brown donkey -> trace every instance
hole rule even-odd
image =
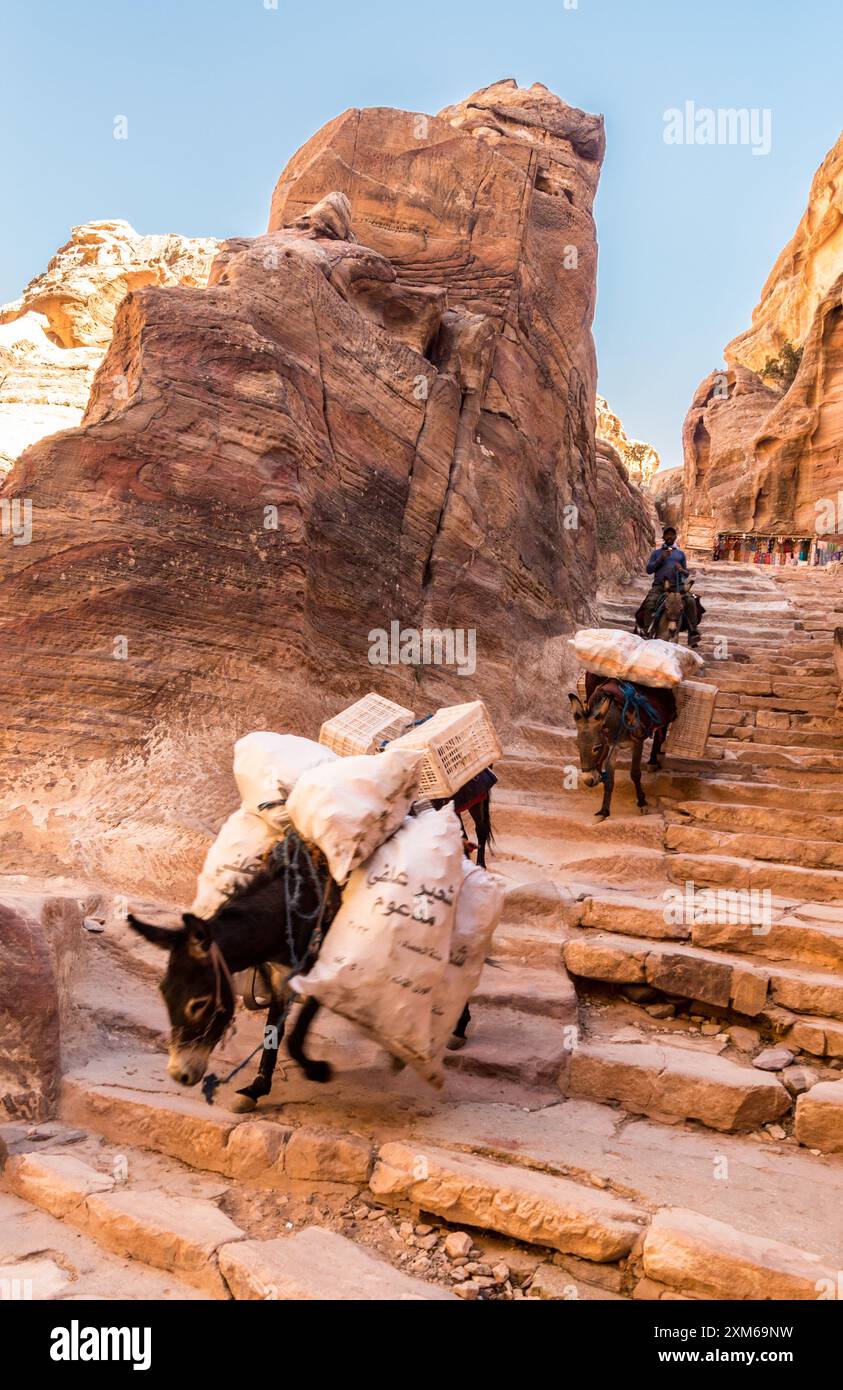
[[[569,694],[575,722],[578,752],[586,786],[603,785],[602,807],[594,814],[601,820],[609,817],[614,786],[614,764],[617,748],[628,742],[632,750],[630,776],[636,791],[637,806],[644,815],[648,808],[641,778],[643,747],[647,737],[654,737],[648,766],[660,767],[658,759],[670,719],[676,715],[672,692],[637,687],[629,683],[592,677],[587,683],[593,685],[585,705],[575,693]]]

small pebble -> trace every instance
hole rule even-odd
[[[752,1063],[755,1068],[767,1071],[780,1071],[792,1064],[794,1060],[794,1054],[788,1049],[782,1047],[764,1049],[754,1058]]]

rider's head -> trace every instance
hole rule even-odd
[[[677,537],[677,533],[675,528],[669,526],[663,529],[663,539],[664,543],[671,546],[675,544]]]

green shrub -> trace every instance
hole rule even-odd
[[[763,378],[771,380],[781,387],[784,391],[788,390],[796,376],[802,359],[803,347],[795,348],[790,340],[786,340],[778,356],[774,358],[768,358],[760,373]]]

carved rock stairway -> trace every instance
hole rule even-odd
[[[578,787],[571,729],[525,723],[500,767],[495,866],[508,882],[504,920],[475,1001],[468,1046],[451,1056],[445,1091],[435,1096],[408,1072],[393,1075],[379,1050],[327,1015],[319,1019],[313,1049],[338,1069],[330,1085],[314,1088],[289,1063],[255,1115],[229,1113],[230,1087],[213,1109],[166,1078],[156,954],[109,921],[104,935],[87,939],[80,997],[84,1045],[68,1051],[60,1127],[44,1140],[20,1125],[3,1128],[11,1155],[0,1183],[11,1218],[0,1241],[0,1259],[19,1269],[48,1247],[102,1252],[98,1280],[65,1284],[56,1298],[122,1281],[197,1297],[367,1297],[833,1298],[843,1237],[838,1195],[843,1163],[843,986],[843,898],[835,846],[843,844],[836,758],[843,755],[830,656],[831,630],[839,620],[827,586],[799,577],[799,594],[768,574],[705,572],[707,674],[721,686],[709,759],[671,763],[645,781],[652,813],[639,816],[625,774],[619,777],[611,820],[595,823],[596,793]],[[685,913],[688,882],[696,892],[716,887],[768,889],[764,928]],[[259,1037],[260,1019],[246,1015],[214,1061],[220,1074],[241,1060]],[[752,1066],[754,1055],[774,1044],[787,1046],[797,1065],[770,1072]],[[636,596],[606,602],[602,621],[628,623]],[[446,1254],[447,1238],[469,1232],[461,1264]],[[39,1223],[52,1223],[57,1236],[25,1237]]]
[[[843,719],[836,711],[838,696],[831,654],[831,633],[843,620],[843,594],[823,576],[800,578],[799,592],[791,595],[788,576],[710,566],[700,575],[699,585],[707,609],[700,652],[707,658],[706,676],[720,688],[706,761],[695,764],[667,760],[672,775],[655,777],[663,815],[666,877],[678,888],[630,900],[593,897],[565,949],[566,964],[578,978],[638,991],[702,1011],[728,1060],[738,1052],[724,1028],[742,1018],[758,1028],[756,1052],[763,1037],[825,1064],[843,1056],[843,977],[839,974],[843,941],[843,874],[839,782],[843,764]],[[669,1076],[682,1070],[670,1049],[656,1054],[643,1038],[630,1056],[606,1046],[587,1067],[581,1062],[572,1070],[576,1083],[654,1115],[664,1105]],[[745,1082],[743,1099],[734,1109],[725,1103],[730,1088],[725,1072],[713,1090],[724,1098],[722,1113],[688,1083],[689,1113],[718,1129],[771,1120],[791,1109],[792,1101],[776,1078],[742,1065],[733,1085]],[[795,1136],[810,1146],[843,1152],[843,1111],[829,1129],[827,1104],[843,1105],[843,1085],[834,1069],[819,1069],[811,1079],[821,1083],[825,1132],[806,1118],[815,1106],[806,1093],[796,1101]],[[601,622],[626,626],[639,597],[607,602]],[[683,1086],[671,1089],[670,1112],[682,1111]],[[775,614],[775,641],[766,625]]]

